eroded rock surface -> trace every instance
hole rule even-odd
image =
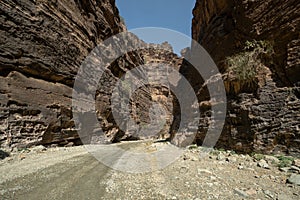
[[[127,53],[114,61],[107,66],[98,83],[92,81],[97,74],[97,70],[89,72],[87,77],[75,91],[84,100],[86,92],[97,85],[95,96],[95,105],[98,124],[92,124],[91,119],[96,113],[90,113],[90,107],[83,107],[83,112],[79,117],[80,124],[76,128],[72,111],[72,94],[74,81],[78,71],[87,55],[99,44],[110,37],[126,30],[125,26],[121,21],[114,0],[98,1],[94,0],[84,1],[71,1],[59,0],[54,2],[38,1],[19,1],[15,2],[9,1],[1,1],[1,16],[0,89],[0,138],[1,146],[7,148],[22,148],[40,144],[47,145],[65,145],[69,146],[81,144],[82,140],[86,143],[95,142],[99,136],[97,131],[100,126],[105,134],[105,139],[101,142],[117,142],[123,140],[131,140],[152,138],[157,139],[165,139],[169,137],[173,119],[173,97],[168,89],[155,85],[145,85],[136,91],[130,100],[130,116],[139,127],[144,126],[151,123],[150,108],[153,103],[158,103],[165,109],[167,118],[166,123],[161,130],[150,134],[150,136],[138,135],[138,127],[120,127],[114,118],[112,109],[121,105],[113,105],[112,100],[113,91],[118,80],[124,76],[128,71],[140,65],[151,63],[161,63],[173,66],[178,70],[182,60],[172,53],[172,47],[167,43],[149,46],[133,35],[125,39],[126,45],[130,46],[139,43],[147,48],[141,51]],[[122,46],[121,41],[113,43],[109,51],[109,56],[103,52],[98,53],[103,63],[116,53]],[[134,76],[137,82],[143,77],[151,76],[148,72],[141,70]],[[154,77],[160,80],[167,74],[161,71]],[[130,98],[126,92],[120,92],[119,99]],[[79,137],[77,128],[84,129],[86,135]],[[160,123],[164,121],[157,116],[153,116],[157,120],[153,123]],[[120,117],[125,119],[128,114],[120,112]]]
[[[194,12],[192,37],[205,47],[217,64],[223,77],[228,99],[226,124],[221,137],[217,145],[245,152],[259,151],[268,153],[281,152],[299,154],[300,143],[299,138],[300,122],[299,59],[299,5],[296,0],[266,1],[197,0]],[[20,1],[14,2],[5,0],[0,3],[1,14],[0,87],[0,142],[2,147],[25,147],[39,144],[50,145],[75,145],[81,143],[74,124],[71,106],[72,89],[77,72],[82,62],[94,47],[106,39],[125,30],[125,26],[121,21],[114,0],[65,1],[61,0],[46,2],[41,0],[33,1]],[[205,82],[186,61],[173,54],[170,44],[164,43],[141,51],[128,53],[111,63],[100,80],[100,86],[95,93],[97,117],[108,142],[117,142],[123,140],[147,139],[148,137],[137,135],[137,130],[129,127],[122,130],[115,121],[112,111],[111,99],[115,83],[128,71],[140,65],[149,64],[158,70],[160,65],[168,65],[179,71],[190,81],[199,98],[201,115],[196,142],[201,144],[211,122],[211,103],[206,86],[206,83],[215,81],[216,76]],[[130,101],[130,116],[141,127],[151,122],[150,109],[153,103],[159,103],[166,111],[165,124],[158,134],[151,135],[151,138],[172,140],[180,122],[179,105],[173,93],[166,87],[155,85],[145,85],[137,90]],[[257,62],[251,72],[256,74],[249,80],[240,80],[225,59],[244,53],[254,52],[257,44],[262,45],[255,58]],[[165,78],[165,71],[157,71],[156,76],[145,71],[138,71],[145,77],[155,76],[157,80]],[[89,113],[85,112],[81,119],[89,125]],[[145,44],[133,35],[131,42],[139,42]],[[94,132],[94,123],[87,130]],[[190,50],[186,49],[182,53],[188,56]],[[89,143],[93,138],[89,135],[86,139]],[[110,49],[110,54],[115,55],[114,49]],[[128,98],[126,93],[119,98]],[[163,47],[166,51],[161,51],[159,47]],[[116,50],[121,45],[115,44]],[[159,116],[154,123],[159,123]],[[91,77],[95,76],[92,71]]]
[[[192,29],[193,39],[197,40],[211,55],[223,74],[228,100],[228,108],[226,124],[218,144],[220,146],[246,152],[257,151],[272,153],[281,152],[299,154],[300,145],[299,124],[299,113],[300,109],[299,90],[300,55],[299,46],[300,4],[295,0],[274,1],[270,0],[262,2],[258,1],[208,0],[198,0],[193,11],[194,16]],[[260,53],[253,68],[255,75],[252,80],[239,80],[235,78],[228,78],[229,68],[226,62],[227,58],[239,55],[243,52],[254,52],[252,45],[258,41],[262,41],[268,43],[273,52],[265,56],[266,46]],[[202,121],[206,122],[209,115],[209,103],[205,97],[202,101],[202,111],[207,113],[202,116]],[[201,143],[206,128],[203,126],[197,142]],[[199,90],[203,97],[206,92]]]
[[[0,64],[0,109],[0,121],[1,126],[0,133],[1,147],[25,147],[40,144],[76,145],[81,143],[74,124],[71,106],[72,90],[74,79],[83,60],[94,47],[102,41],[126,29],[120,20],[118,11],[113,0],[98,1],[94,0],[84,1],[67,1],[63,0],[53,1],[5,1],[0,2],[1,15]],[[141,57],[136,52],[130,55],[125,55],[110,66],[105,77],[105,81],[115,81],[119,75],[114,70],[129,69],[142,63]],[[105,88],[104,97],[97,100],[96,106],[102,114],[108,111],[104,108],[110,96],[111,88]],[[108,132],[114,129],[113,121],[108,119],[110,124],[106,126]],[[97,91],[96,97],[101,96],[101,91]]]

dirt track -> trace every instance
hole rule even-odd
[[[300,186],[286,184],[285,181],[289,174],[281,172],[276,168],[271,166],[271,169],[265,169],[257,167],[257,163],[249,156],[224,153],[225,159],[217,159],[217,155],[207,155],[206,157],[199,159],[199,149],[188,150],[175,162],[164,169],[149,173],[133,174],[113,170],[102,164],[92,156],[82,147],[76,147],[74,148],[48,150],[44,152],[32,153],[21,153],[12,158],[7,158],[0,163],[0,191],[1,199],[22,199],[26,200],[53,199],[70,199],[74,200],[89,199],[93,200],[100,199],[285,199],[290,200],[295,199],[299,199],[300,191]]]

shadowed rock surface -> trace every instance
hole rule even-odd
[[[300,98],[299,94],[300,54],[299,42],[300,20],[300,6],[298,1],[294,0],[241,1],[227,0],[197,0],[193,13],[192,35],[210,54],[216,62],[223,77],[228,99],[228,107],[226,125],[217,146],[245,152],[258,151],[270,153],[281,152],[295,154],[299,154],[300,144],[299,126]],[[249,70],[255,74],[251,79],[243,80],[231,74],[235,73],[225,61],[229,58],[242,58],[236,56],[247,56],[256,51],[256,43],[266,44],[258,54],[255,60],[257,61]],[[199,92],[202,103],[201,109],[203,113],[202,120],[204,125],[210,114],[209,109],[210,105],[205,88],[199,88]],[[201,143],[205,134],[205,125],[200,132],[198,142]],[[248,65],[251,60],[245,61]]]
[[[81,144],[74,122],[71,108],[72,102],[72,89],[75,77],[83,61],[94,47],[110,37],[126,30],[125,26],[120,20],[119,13],[113,0],[98,1],[94,0],[84,1],[69,1],[60,0],[52,2],[36,1],[1,1],[1,19],[0,84],[0,138],[1,146],[7,148],[22,148],[40,144],[49,145],[71,146]],[[143,50],[143,52],[136,52],[128,53],[111,63],[99,81],[101,87],[97,89],[95,96],[96,104],[97,118],[104,132],[108,142],[117,142],[123,140],[145,139],[145,137],[136,135],[136,130],[131,130],[128,126],[125,131],[120,129],[113,118],[111,106],[111,97],[116,82],[129,70],[146,62],[140,55],[144,53],[147,60],[156,60],[157,55],[162,60],[168,60],[168,64],[176,65],[178,70],[181,58],[176,61],[172,60],[174,56],[168,53]],[[141,125],[149,123],[149,108],[153,102],[161,102],[169,111],[169,120],[161,133],[150,137],[167,139],[172,121],[172,109],[168,106],[172,104],[172,98],[167,97],[165,89],[155,86],[146,85],[136,92],[131,103],[132,110],[131,114],[136,123]],[[81,138],[87,143],[91,142],[91,135],[95,128],[96,124],[91,124],[86,129],[88,137]],[[80,120],[88,124],[91,116],[87,107]],[[118,49],[120,44],[116,44],[115,48],[110,49],[110,55],[99,55],[105,58],[114,55]],[[146,45],[133,35],[129,40]],[[96,72],[89,72],[92,79]],[[142,70],[140,74],[146,74]],[[89,85],[83,85],[86,89]],[[130,41],[127,46],[131,45]]]
[[[102,41],[116,34],[125,30],[125,26],[121,23],[118,11],[113,0],[98,1],[94,0],[82,1],[66,1],[62,0],[54,1],[5,1],[0,2],[1,15],[0,64],[0,139],[2,147],[25,147],[40,144],[76,145],[81,143],[72,120],[71,104],[72,88],[76,74],[83,60],[94,47]],[[106,81],[115,81],[117,74],[113,74],[114,69],[126,69],[142,63],[142,60],[138,54],[126,55],[111,65],[110,69],[106,75]],[[106,96],[95,103],[106,113],[105,106],[109,97],[111,88],[105,88],[105,93],[98,92],[96,96]],[[108,132],[115,127],[112,120],[105,128]]]
[[[300,122],[299,59],[299,5],[296,0],[270,1],[262,1],[198,0],[193,11],[194,17],[192,24],[192,38],[205,47],[217,64],[222,75],[228,99],[226,124],[217,146],[244,152],[289,153],[299,155],[300,143]],[[0,3],[1,14],[0,63],[0,147],[11,149],[15,147],[22,148],[40,144],[47,145],[71,146],[81,144],[73,119],[71,107],[72,89],[77,72],[82,62],[92,49],[107,38],[126,30],[125,26],[121,21],[114,0],[86,0],[29,1],[11,1],[5,0]],[[214,77],[204,82],[187,61],[173,54],[169,44],[164,43],[142,51],[128,53],[116,60],[108,67],[99,82],[102,87],[97,89],[95,96],[98,121],[104,131],[107,142],[118,142],[122,140],[148,139],[149,137],[140,136],[130,126],[123,130],[117,125],[112,114],[111,98],[115,83],[128,71],[140,65],[149,64],[156,67],[165,63],[180,71],[192,84],[199,98],[201,115],[196,142],[201,145],[211,122],[211,103],[206,86],[208,82],[215,82]],[[180,109],[175,97],[166,87],[145,85],[137,90],[130,102],[130,115],[140,127],[150,122],[150,108],[153,103],[159,103],[166,111],[166,124],[158,134],[151,135],[151,139],[173,139],[180,122]],[[232,66],[227,63],[228,58],[239,58],[246,55],[255,61],[249,73],[254,75],[249,79],[240,79]],[[88,122],[91,116],[87,108],[81,120]],[[160,71],[156,79],[166,78],[164,72]],[[95,132],[95,124],[91,124],[87,132]],[[132,43],[138,42],[147,45],[132,35]],[[182,52],[185,57],[189,56],[190,49],[188,48]],[[169,48],[170,51],[159,51],[157,47]],[[87,143],[92,141],[91,135],[86,136]],[[146,72],[140,70],[139,74],[151,76]],[[114,55],[117,49],[111,49],[110,55]],[[159,123],[159,116],[154,123]],[[122,98],[128,98],[125,94]]]

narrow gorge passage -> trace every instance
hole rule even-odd
[[[130,0],[57,0],[53,1],[33,0],[0,0],[0,199],[156,199],[266,199],[291,200],[300,198],[300,59],[300,5],[297,0],[240,0],[154,0],[150,1]],[[96,51],[94,59],[87,59],[96,46],[129,30],[157,25],[167,31],[179,31],[202,46],[211,58],[209,66],[214,62],[217,68],[209,71],[207,78],[197,71],[197,64],[188,61],[203,55],[196,53],[197,45],[182,45],[181,40],[172,38],[172,34],[149,34],[159,39],[148,41],[140,35],[138,29],[108,45],[99,46],[107,51]],[[181,90],[179,97],[168,87],[157,84],[166,80],[181,85],[186,79],[191,88]],[[213,148],[200,147],[207,137],[215,142],[215,135],[208,135],[211,126],[220,133]],[[131,71],[131,82],[123,81],[120,86],[123,92],[116,92],[115,85]],[[135,51],[127,51],[118,57],[124,46],[130,48],[137,46],[148,47]],[[184,77],[169,77],[169,66]],[[222,87],[217,87],[212,94],[208,86],[222,82]],[[145,84],[132,93],[130,87],[134,84]],[[183,132],[178,131],[181,122],[188,126]],[[191,90],[197,100],[193,105],[190,94]],[[213,108],[227,108],[222,112],[215,112]],[[141,24],[132,25],[130,20],[135,20]],[[139,67],[147,64],[149,70]],[[83,81],[79,72],[84,72]],[[123,112],[127,105],[130,111]],[[104,69],[99,67],[108,62]],[[224,95],[227,101],[221,101]],[[102,71],[101,77],[96,76]],[[225,124],[221,123],[225,117]],[[152,81],[156,84],[147,84]]]

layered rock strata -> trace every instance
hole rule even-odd
[[[223,76],[227,93],[228,103],[227,120],[218,144],[218,147],[234,149],[238,151],[247,152],[258,151],[256,152],[276,153],[280,152],[300,155],[300,123],[300,98],[299,94],[300,54],[299,42],[300,22],[300,4],[295,0],[274,1],[270,0],[264,1],[204,0],[197,0],[193,13],[192,33],[193,39],[199,42],[212,56]],[[203,121],[207,121],[209,117],[209,98],[202,99],[202,111],[208,113],[202,117]],[[200,144],[205,134],[205,124],[198,138]],[[242,78],[238,76],[245,72],[249,73]],[[235,62],[230,66],[230,59]],[[202,90],[202,97],[206,94]],[[242,60],[247,60],[242,64]]]

